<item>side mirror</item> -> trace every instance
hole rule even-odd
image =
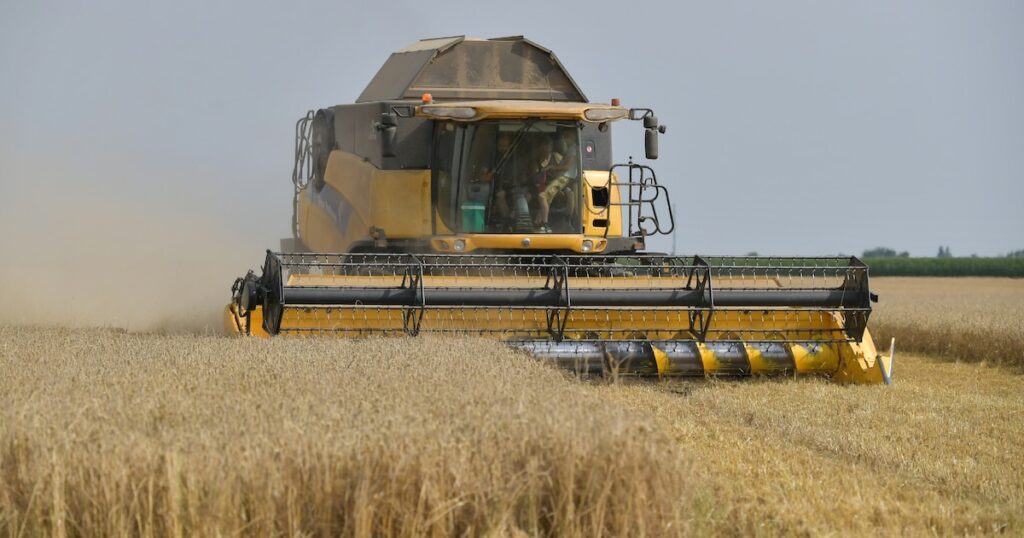
[[[381,120],[376,126],[377,130],[381,132],[381,143],[382,155],[385,157],[395,157],[397,150],[397,131],[398,119],[396,114],[390,113],[385,113],[381,115]]]
[[[642,120],[645,131],[645,150],[646,158],[650,160],[654,160],[658,158],[658,135],[666,132],[666,126],[658,124],[658,120],[651,109],[640,108],[630,109],[628,116],[630,120]]]
[[[643,143],[644,151],[647,155],[647,159],[653,160],[657,158],[657,118],[652,114],[643,117]]]
[[[645,148],[646,158],[650,160],[654,160],[658,158],[658,135],[666,132],[667,128],[663,125],[659,125],[657,119],[652,113],[643,117],[643,123],[645,130]]]
[[[656,160],[658,157],[658,129],[645,129],[645,148],[646,158],[650,160]]]

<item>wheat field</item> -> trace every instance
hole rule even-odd
[[[1024,279],[992,278],[884,277],[871,279],[871,287],[881,297],[871,317],[870,326],[876,342],[887,343],[892,336],[897,338],[897,348],[955,360],[1002,365],[1024,370]]]
[[[695,475],[690,478],[701,504],[696,528],[716,534],[821,536],[834,534],[923,535],[1024,534],[1024,376],[978,365],[941,362],[904,354],[897,363],[896,382],[891,386],[839,386],[820,379],[645,383],[591,387],[596,393],[654,417],[665,432],[669,432],[689,461],[695,462]]]
[[[878,343],[897,337],[893,386],[838,386],[819,379],[644,383],[591,387],[596,393],[653,416],[696,466],[692,482],[705,505],[695,528],[733,535],[816,535],[839,534],[937,535],[1003,534],[1024,535],[1024,374],[1024,280],[991,278],[875,278],[871,287],[881,296],[869,323]]]
[[[490,341],[474,339],[302,340],[259,340],[210,336],[129,334],[122,331],[0,328],[0,535],[150,536],[307,535],[394,536],[529,535],[574,536],[674,535],[686,525],[689,465],[667,437],[642,415],[592,395],[557,371]]]
[[[838,386],[817,378],[691,381],[581,381],[484,339],[424,337],[352,341],[231,338],[208,334],[140,334],[117,330],[0,326],[0,536],[222,536],[231,535],[464,536],[883,535],[1024,534],[1024,380],[1013,357],[1021,345],[1020,311],[1021,281],[990,279],[875,279],[881,300],[871,327],[882,338],[897,335],[894,386]],[[992,336],[986,356],[961,357],[968,333]],[[942,360],[905,351],[929,345],[945,354]],[[974,333],[949,331],[965,323]]]

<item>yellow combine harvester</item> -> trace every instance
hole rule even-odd
[[[643,122],[647,159],[657,159],[658,134],[666,132],[651,110],[589,102],[552,52],[522,37],[479,39],[453,37],[421,41],[392,54],[355,103],[311,111],[297,123],[293,238],[282,242],[282,253],[268,252],[260,276],[252,272],[237,280],[224,319],[229,332],[256,335],[337,335],[347,337],[431,333],[485,334],[579,372],[668,376],[818,374],[846,382],[890,382],[891,358],[879,356],[866,327],[871,310],[867,267],[855,257],[810,258],[670,256],[643,252],[647,236],[671,233],[675,225],[665,187],[658,183],[653,168],[632,162],[612,164],[611,123],[632,120]]]

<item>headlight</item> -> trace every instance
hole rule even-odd
[[[621,108],[589,108],[584,111],[584,116],[587,120],[596,122],[614,120],[625,118],[628,113],[628,110]]]
[[[465,250],[466,244],[465,240],[462,239],[458,239],[454,241],[454,250],[460,252]]]
[[[449,246],[448,242],[444,240],[438,241],[438,245],[441,250],[448,250]]]
[[[593,243],[591,240],[587,239],[582,242],[582,249],[581,247],[582,252],[586,253],[591,251],[593,247]]]
[[[431,116],[458,119],[471,119],[475,117],[477,113],[476,109],[472,107],[428,106],[422,106],[420,109],[423,114]]]

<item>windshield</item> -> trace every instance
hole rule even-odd
[[[445,177],[437,183],[438,210],[448,229],[464,233],[580,233],[582,222],[579,213],[581,202],[580,127],[578,123],[540,120],[480,122],[466,125],[440,124],[438,133],[446,137],[445,143],[435,145],[438,151],[436,163],[444,163]],[[455,129],[463,130],[460,136],[449,137]],[[435,165],[435,178],[440,179]]]

